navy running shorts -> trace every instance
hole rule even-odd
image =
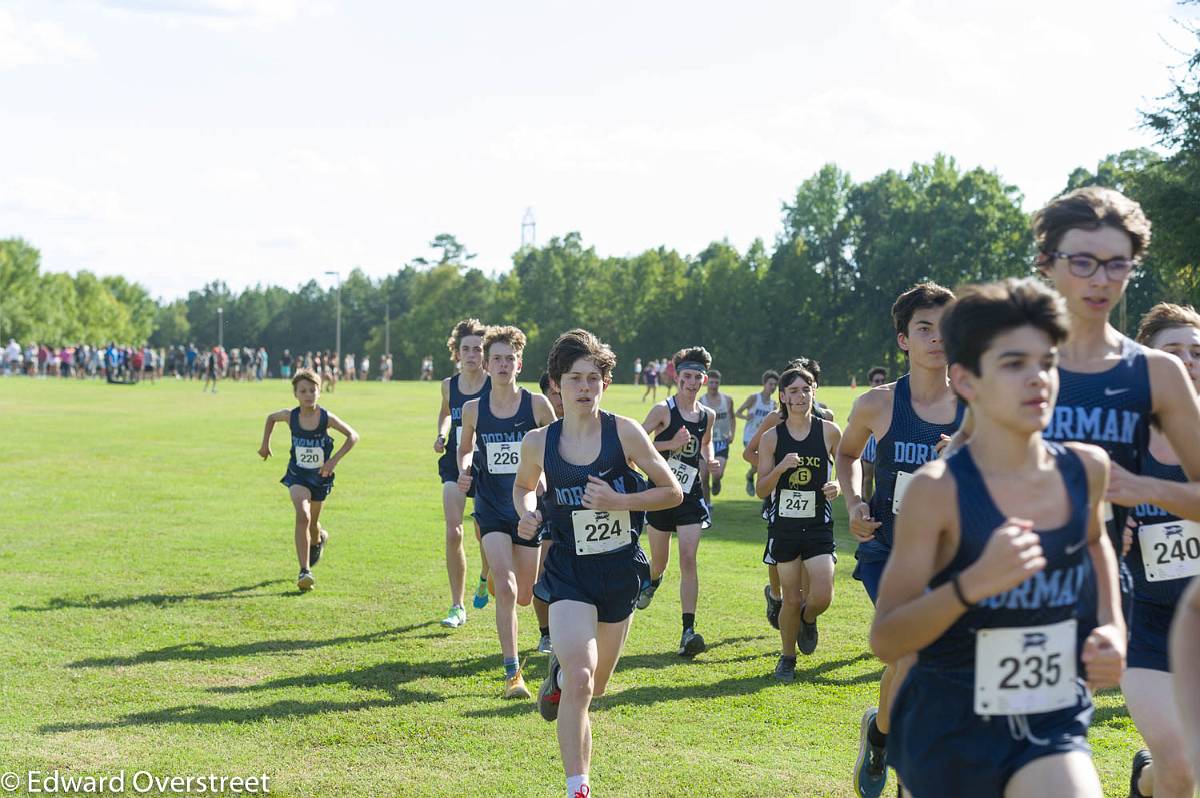
[[[714,452],[714,458],[719,459],[721,458],[728,459],[729,453],[730,441],[719,441],[713,440]]]
[[[438,471],[441,484],[450,483],[457,483],[459,473],[459,469],[455,457],[451,456],[449,450],[438,458]],[[475,494],[475,485],[473,480],[471,487],[466,494],[466,498],[474,498]]]
[[[873,605],[876,604],[883,572],[887,561],[872,558],[862,559],[856,554],[856,566],[851,576],[862,583]]]
[[[544,527],[539,527],[537,534],[531,539],[525,539],[518,534],[518,522],[483,517],[480,513],[472,513],[479,530],[481,539],[489,534],[496,533],[504,534],[510,537],[514,545],[535,548],[540,546]]]
[[[296,474],[289,470],[280,481],[283,485],[290,487],[296,485],[302,486],[309,489],[312,502],[323,502],[333,490],[334,473],[327,477],[321,477],[317,474],[309,475]]]
[[[1171,624],[1174,616],[1174,607],[1134,599],[1132,610],[1132,620],[1127,651],[1127,668],[1143,668],[1170,673],[1168,644]]]
[[[701,496],[686,495],[681,503],[676,507],[658,511],[651,511],[646,513],[646,524],[660,531],[675,532],[679,526],[690,525],[699,525],[708,518],[708,513]]]
[[[551,547],[542,577],[534,587],[534,595],[550,604],[568,599],[596,606],[598,623],[620,623],[633,614],[635,602],[644,582],[649,582],[649,565],[641,546],[635,546],[629,550],[613,554],[578,556],[564,546],[556,545]]]
[[[974,798],[1003,798],[1005,787],[1014,774],[1038,758],[1077,751],[1091,755],[1086,736],[1093,713],[1091,697],[1081,681],[1077,681],[1078,704],[1057,711],[1019,716],[981,717],[974,712],[974,676],[971,670],[944,671],[918,664],[911,671],[893,701],[887,752],[888,760],[914,798],[943,798],[947,796],[970,796]]]
[[[806,530],[802,533],[778,537],[768,537],[763,556],[763,564],[770,565],[791,562],[797,559],[806,560],[826,554],[833,555],[836,563],[835,546],[832,525]]]

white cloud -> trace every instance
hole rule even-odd
[[[69,33],[56,23],[48,20],[33,21],[20,19],[10,11],[0,10],[0,70],[23,66],[54,65],[92,58],[95,54],[87,42]]]
[[[190,24],[217,29],[226,29],[248,26],[266,28],[293,22],[302,17],[323,16],[333,12],[332,5],[316,0],[98,0],[104,7],[118,12],[151,16],[162,19],[173,25]]]

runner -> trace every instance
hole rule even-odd
[[[707,461],[710,468],[716,469],[712,441],[713,411],[698,402],[698,395],[706,380],[712,357],[704,347],[689,347],[678,351],[672,359],[678,378],[678,393],[652,408],[642,426],[646,433],[655,435],[654,446],[660,452],[670,452],[668,465],[684,491],[684,498],[676,506],[651,512],[647,516],[651,553],[651,575],[637,599],[637,609],[647,609],[660,584],[669,560],[671,532],[678,537],[682,632],[677,654],[692,658],[706,649],[705,640],[694,630],[698,597],[697,553],[702,525],[708,517],[698,476],[701,459]]]
[[[743,440],[744,448],[749,443],[768,414],[776,410],[777,406],[773,396],[779,380],[779,373],[773,370],[766,370],[761,377],[762,390],[746,398],[735,413],[735,417],[746,422],[743,432]],[[753,459],[746,476],[746,493],[751,496],[755,496],[755,472],[757,460]]]
[[[873,434],[868,440],[861,458],[863,495],[864,500],[869,502],[874,489],[874,466],[877,444]],[[887,371],[881,367],[873,367],[868,373],[868,384],[870,388],[878,387],[887,383]]]
[[[462,368],[461,372],[443,380],[441,387],[442,400],[438,418],[438,430],[433,449],[439,454],[438,469],[442,485],[443,510],[445,521],[445,554],[452,604],[441,624],[449,628],[459,628],[467,621],[464,603],[466,560],[463,544],[463,518],[465,510],[465,496],[458,487],[459,465],[456,454],[458,446],[457,432],[461,424],[462,405],[491,389],[490,380],[482,367],[484,325],[478,319],[471,318],[458,322],[446,343],[452,360]],[[487,572],[486,555],[481,541],[481,573],[475,596],[474,606],[481,608],[487,604]]]
[[[544,396],[532,394],[515,383],[521,370],[526,338],[521,330],[513,326],[488,327],[483,338],[484,359],[492,387],[479,398],[467,401],[463,406],[457,455],[459,464],[458,486],[464,495],[475,486],[475,519],[481,534],[481,543],[488,559],[497,602],[496,621],[505,672],[504,698],[529,698],[517,653],[518,629],[516,605],[528,606],[539,567],[539,536],[529,540],[516,534],[519,518],[513,504],[513,482],[519,466],[520,442],[530,430],[551,423],[555,417],[550,403]],[[478,449],[478,466],[472,473],[472,462]]]
[[[788,368],[779,379],[782,423],[764,432],[759,449],[757,495],[770,501],[767,543],[763,563],[777,568],[782,590],[782,610],[777,617],[782,640],[781,656],[775,670],[775,678],[788,683],[794,680],[797,644],[804,655],[812,654],[818,644],[817,618],[832,602],[835,561],[831,501],[838,496],[838,484],[830,479],[830,458],[835,454],[841,434],[837,426],[813,415],[816,377],[804,368]],[[802,573],[809,578],[802,584]]]
[[[908,483],[915,469],[936,457],[938,448],[960,426],[964,411],[949,384],[939,321],[953,295],[948,289],[933,283],[920,283],[901,294],[891,309],[898,345],[908,356],[909,372],[894,383],[867,390],[854,401],[836,457],[837,477],[846,501],[851,534],[859,541],[853,577],[861,581],[872,603],[876,602],[880,577],[892,547],[893,527]],[[891,699],[911,664],[912,657],[888,663],[881,680],[878,709],[869,709],[863,714],[854,778],[856,794],[865,798],[879,798],[886,784],[886,750]],[[869,505],[863,498],[859,459],[871,435],[878,441],[874,491]]]
[[[651,402],[657,402],[657,388],[659,375],[657,365],[655,361],[651,360],[646,366],[642,374],[645,380],[645,390],[642,397],[643,403],[648,395],[652,395]]]
[[[721,480],[724,474],[729,455],[729,447],[736,433],[736,419],[733,412],[733,400],[731,395],[720,393],[721,373],[713,368],[708,374],[707,390],[701,395],[699,401],[714,412],[714,423],[712,436],[714,449],[714,458],[720,466],[714,470],[709,469],[706,463],[702,462],[702,471],[704,496],[710,518],[712,514],[712,496],[721,494]]]
[[[334,470],[341,460],[359,440],[357,432],[334,415],[319,406],[320,377],[310,370],[301,368],[292,379],[293,393],[300,403],[295,409],[284,409],[268,415],[259,454],[265,460],[271,456],[270,437],[276,423],[289,423],[291,442],[287,471],[280,481],[287,487],[295,510],[295,547],[299,565],[298,588],[303,592],[311,590],[316,582],[310,570],[319,560],[330,534],[318,523],[324,502],[333,488]],[[344,435],[346,439],[335,455],[332,439],[328,433],[330,427]]]
[[[921,509],[898,514],[894,546],[884,574],[871,633],[872,648],[885,662],[896,663],[919,652],[919,660],[894,699],[888,756],[913,798],[954,795],[984,798],[1102,797],[1101,786],[1085,739],[1093,710],[1090,690],[1116,685],[1123,669],[1126,632],[1120,612],[1116,557],[1104,530],[1101,505],[1107,481],[1108,457],[1096,446],[1044,442],[1040,436],[1055,411],[1057,345],[1066,339],[1068,319],[1060,299],[1032,278],[970,287],[941,319],[955,391],[969,403],[976,425],[970,442],[947,459],[933,460],[908,481],[903,504]],[[1082,584],[1088,571],[1096,572],[1102,626],[1078,630]],[[887,438],[880,438],[881,461],[887,452]]]
[[[1126,674],[1121,682],[1128,710],[1148,746],[1134,755],[1130,793],[1131,797],[1192,798],[1197,786],[1188,757],[1188,741],[1180,718],[1168,660],[1168,636],[1175,609],[1200,566],[1200,533],[1197,526],[1149,502],[1135,506],[1126,529],[1129,543],[1127,564],[1133,578],[1133,604]],[[1200,387],[1200,315],[1191,309],[1161,302],[1140,319],[1137,343],[1173,354],[1182,361],[1194,386]],[[1160,430],[1152,427],[1148,450],[1141,457],[1139,495],[1154,496],[1161,480],[1180,483],[1187,481],[1177,456]]]
[[[603,695],[619,658],[629,629],[634,602],[648,569],[638,538],[645,512],[676,506],[684,496],[669,468],[636,421],[601,411],[601,398],[611,381],[617,360],[609,348],[586,330],[572,330],[558,337],[548,357],[550,380],[563,394],[564,418],[524,436],[514,488],[514,504],[522,515],[518,531],[526,540],[535,538],[544,516],[537,509],[537,491],[544,473],[546,479],[545,516],[553,542],[542,585],[549,599],[554,652],[538,696],[539,712],[548,720],[555,720],[568,798],[595,798],[588,783],[593,743],[588,709],[593,698]],[[630,463],[641,469],[658,487],[647,487]]]
[[[545,523],[538,533],[541,538],[538,579],[534,586],[534,596],[533,603],[539,626],[540,636],[538,652],[548,654],[552,653],[552,640],[549,628],[549,606],[544,589],[543,577],[547,558],[552,544],[551,536]],[[543,373],[539,381],[540,392],[549,400],[554,412],[556,420],[563,418],[562,394],[550,380],[548,371]],[[538,502],[538,511],[546,515],[542,499],[545,487],[544,482],[539,485]]]
[[[1200,579],[1195,579],[1180,603],[1172,629],[1170,644],[1170,656],[1172,661],[1182,663],[1200,663]],[[1195,772],[1200,774],[1200,669],[1193,666],[1174,669],[1174,687],[1185,737],[1189,745],[1188,753]]]

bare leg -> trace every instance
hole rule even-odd
[[[662,577],[669,562],[671,533],[647,526],[651,552],[651,579],[656,580]]]
[[[820,555],[804,561],[804,572],[807,576],[807,585],[804,593],[805,597],[805,608],[804,612],[807,621],[811,623],[831,606],[834,590],[834,563],[832,555]]]
[[[597,632],[597,612],[594,606],[580,602],[563,600],[554,602],[549,609],[554,648],[562,670],[563,680],[557,723],[557,734],[565,775],[569,777],[588,773],[590,767],[591,745],[591,733],[588,712],[593,694],[598,655]]]
[[[783,605],[779,614],[779,626],[781,638],[781,652],[783,656],[792,657],[796,656],[796,642],[800,627],[802,599],[800,586],[803,563],[799,558],[776,566],[777,577],[781,583]]]
[[[466,498],[455,483],[443,483],[443,506],[445,521],[445,552],[452,604],[456,606],[464,606],[464,587],[466,568],[466,560],[463,545],[463,516]]]
[[[1138,790],[1144,795],[1156,798],[1192,798],[1196,789],[1196,782],[1188,759],[1186,739],[1176,703],[1172,674],[1144,668],[1132,668],[1127,670],[1122,680],[1122,687],[1129,712],[1150,750],[1154,762],[1143,770]]]
[[[516,614],[517,578],[513,563],[515,547],[509,535],[499,532],[493,532],[482,537],[483,545],[490,555],[490,562],[494,564],[493,578],[496,600],[496,626],[503,656],[507,659],[517,658],[517,619]]]
[[[1048,796],[1070,796],[1074,798],[1102,798],[1102,788],[1092,760],[1086,753],[1078,751],[1038,758],[1023,767],[1012,776],[1005,790],[1005,798],[1044,798]]]
[[[310,504],[311,511],[308,532],[309,542],[311,546],[320,545],[322,529],[319,522],[319,518],[323,507],[323,502],[312,501]]]
[[[306,486],[294,485],[289,487],[289,494],[295,509],[295,547],[300,570],[309,570],[309,543],[308,532],[311,515],[311,492]]]
[[[695,613],[698,601],[698,583],[697,556],[701,533],[700,524],[689,524],[677,527],[680,573],[680,589],[681,611],[685,613]]]
[[[768,574],[770,587],[772,598],[779,600],[781,597],[781,582],[777,565],[768,565]],[[799,595],[803,593],[803,589],[802,584],[797,584],[796,589]]]

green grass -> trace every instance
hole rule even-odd
[[[364,440],[342,465],[322,519],[332,534],[313,593],[296,594],[291,508],[280,479],[286,463],[286,431],[276,428],[275,458],[264,464],[256,455],[265,414],[293,403],[283,384],[223,385],[217,396],[201,394],[198,382],[134,386],[0,379],[0,408],[9,458],[0,498],[5,524],[0,540],[0,769],[106,774],[147,770],[157,774],[270,775],[273,795],[424,796],[560,795],[563,781],[553,726],[541,720],[531,702],[504,702],[493,606],[471,613],[467,627],[453,632],[436,625],[448,606],[439,489],[432,450],[438,384],[343,384],[322,403],[360,430]],[[821,621],[821,646],[800,664],[795,685],[778,685],[771,677],[780,640],[762,616],[764,526],[734,464],[700,551],[701,592],[697,623],[711,649],[692,663],[676,658],[679,610],[675,562],[652,608],[638,615],[609,693],[593,706],[593,781],[600,796],[849,796],[859,717],[875,701],[880,665],[866,650],[871,605],[851,574],[854,558],[838,502],[839,560],[834,605]],[[1091,741],[1109,795],[1124,795],[1129,757],[1141,743],[1117,694],[1101,695]],[[532,610],[519,614],[528,680],[536,686],[545,673]],[[606,408],[640,418],[647,409],[632,386],[617,386],[605,397]],[[845,420],[851,398],[849,389],[824,388],[819,395]],[[468,547],[469,573],[479,568],[474,542]],[[754,388],[729,388],[738,402]]]

